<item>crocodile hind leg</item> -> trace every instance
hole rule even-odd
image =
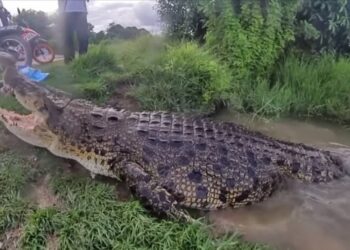
[[[158,216],[164,216],[180,220],[190,222],[194,220],[184,211],[178,208],[178,204],[176,200],[170,193],[153,181],[149,174],[146,173],[138,164],[130,162],[126,163],[122,164],[123,172],[126,178],[126,181],[129,187],[137,198],[139,198],[143,204]]]

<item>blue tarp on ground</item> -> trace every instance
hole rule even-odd
[[[47,78],[49,74],[49,73],[42,72],[41,70],[37,69],[27,66],[23,66],[18,68],[19,73],[21,74],[30,80],[36,82],[41,82]]]

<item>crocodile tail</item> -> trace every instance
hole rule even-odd
[[[306,182],[319,183],[325,183],[342,177],[347,174],[345,167],[344,161],[339,157],[334,155],[329,152],[325,152],[321,151],[318,156],[304,157],[306,158],[300,157],[292,161],[278,160],[276,162],[280,167],[283,173],[289,176]]]

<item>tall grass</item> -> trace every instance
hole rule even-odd
[[[300,58],[293,56],[287,57],[284,63],[280,65],[276,72],[274,79],[275,84],[270,84],[265,81],[260,81],[254,91],[244,91],[245,95],[240,97],[250,104],[249,107],[255,112],[267,115],[275,115],[277,114],[299,116],[318,117],[333,119],[339,121],[350,121],[350,60],[345,58],[336,59],[329,55],[325,55],[315,58]]]
[[[91,48],[87,54],[81,56],[72,62],[71,66],[75,76],[80,78],[85,77],[92,79],[94,79],[100,76],[104,73],[112,71],[112,72],[118,70],[117,60],[108,48],[102,44],[96,45]]]
[[[126,73],[130,74],[142,71],[146,67],[152,66],[158,61],[160,56],[165,52],[169,44],[172,44],[172,42],[166,40],[165,38],[157,36],[143,36],[136,39],[127,41],[116,41],[107,45],[109,48],[118,59],[119,66],[121,66]]]

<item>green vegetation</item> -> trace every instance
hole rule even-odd
[[[185,43],[177,46],[168,48],[166,52],[162,54],[158,61],[144,69],[141,73],[137,74],[137,78],[139,82],[135,92],[138,99],[145,108],[151,110],[160,110],[191,111],[197,110],[206,111],[213,111],[219,102],[227,100],[226,93],[230,91],[231,78],[228,69],[220,65],[220,62],[207,52],[201,49],[195,43]]]
[[[239,82],[246,79],[250,79],[254,81],[257,79],[264,79],[271,74],[277,61],[282,55],[287,44],[294,39],[292,22],[293,18],[293,9],[276,1],[271,1],[268,9],[265,14],[261,11],[261,7],[259,1],[242,1],[240,13],[236,14],[231,4],[231,0],[224,0],[220,1],[213,1],[207,8],[209,18],[206,39],[206,45],[212,53],[216,55],[229,66],[235,81]]]
[[[350,18],[349,14],[350,6],[350,1],[346,0],[306,0],[302,1],[296,16],[296,46],[304,52],[319,53],[319,52],[324,53],[337,53],[348,54],[350,51]]]
[[[216,0],[212,1],[198,0],[194,6],[182,0],[158,0],[159,4],[158,10],[163,20],[167,25],[168,36],[172,38],[191,39],[203,44],[202,49],[208,50],[219,59],[223,67],[227,66],[231,73],[231,89],[227,93],[230,107],[240,111],[264,115],[302,116],[321,117],[325,119],[331,119],[341,122],[349,122],[350,109],[347,80],[350,76],[347,70],[349,62],[346,57],[349,50],[349,22],[350,1],[345,0],[325,1],[243,0]],[[163,102],[158,97],[152,96],[153,102]],[[197,27],[203,27],[203,22],[205,28],[198,33]],[[188,18],[178,18],[184,15]]]
[[[0,153],[0,197],[2,202],[0,209],[0,242],[4,233],[17,228],[21,228],[20,243],[21,249],[43,249],[53,240],[59,249],[243,249],[254,249],[258,250],[267,248],[243,242],[235,236],[223,236],[217,239],[210,236],[209,228],[199,221],[193,224],[182,224],[170,221],[156,219],[148,214],[137,201],[124,202],[118,201],[114,186],[93,181],[85,177],[75,175],[59,174],[62,170],[52,157],[42,163],[34,168],[27,163],[16,154],[11,152]],[[58,206],[54,207],[38,208],[36,204],[30,201],[25,202],[23,198],[23,192],[26,186],[43,178],[42,173],[53,175],[50,182],[46,188],[54,195],[58,196],[60,200]],[[45,165],[51,161],[51,170]],[[48,157],[40,153],[41,158]],[[44,167],[45,171],[40,170]]]
[[[22,107],[24,106],[19,105],[19,104],[16,99],[10,96],[1,96],[0,99],[0,108],[3,108],[17,112],[18,113],[25,114],[29,113]]]
[[[17,227],[23,221],[30,210],[30,206],[20,197],[19,193],[23,188],[30,174],[27,174],[26,171],[33,171],[25,163],[23,160],[19,160],[17,156],[13,154],[4,152],[0,154],[0,198],[1,202],[0,211],[0,236],[7,230]]]
[[[341,58],[337,60],[333,57],[328,55],[312,58],[299,58],[291,56],[287,58],[283,64],[279,67],[275,76],[276,84],[271,88],[267,82],[260,82],[255,92],[250,95],[249,102],[253,110],[258,110],[261,115],[273,115],[280,114],[298,116],[303,116],[324,118],[331,118],[340,122],[350,121],[350,85],[348,84],[350,80],[350,63],[349,59]]]

